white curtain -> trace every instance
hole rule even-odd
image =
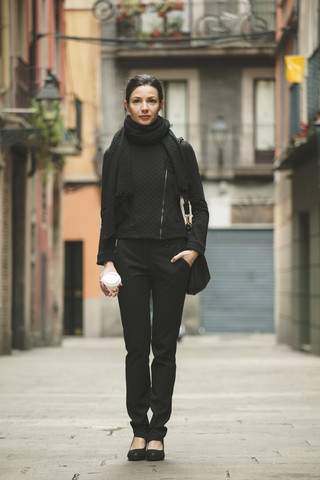
[[[265,80],[257,80],[255,84],[255,150],[273,150],[275,146],[275,84],[273,79],[267,79]]]

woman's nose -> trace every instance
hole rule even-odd
[[[142,110],[145,111],[149,110],[148,109],[147,103],[145,102],[143,102],[142,106]]]

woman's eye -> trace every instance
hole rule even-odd
[[[139,99],[135,99],[134,98],[133,103],[139,103]]]

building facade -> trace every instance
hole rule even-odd
[[[183,320],[189,333],[229,331],[273,331],[273,174],[275,110],[274,64],[275,58],[275,5],[273,0],[259,0],[252,5],[238,0],[218,1],[140,1],[66,0],[65,5],[67,38],[67,92],[80,99],[83,109],[82,154],[67,160],[64,179],[65,193],[64,197],[65,213],[64,231],[65,249],[65,308],[64,333],[96,336],[121,334],[121,326],[117,302],[101,295],[98,282],[100,268],[95,265],[99,230],[101,158],[124,119],[123,103],[125,86],[129,78],[138,73],[145,72],[153,74],[161,79],[165,88],[164,114],[171,120],[175,134],[189,140],[196,152],[210,210],[210,229],[208,237],[208,258],[212,272],[212,282],[204,293],[194,298],[188,297]]]
[[[99,144],[102,151],[110,144],[113,134],[124,121],[123,102],[126,81],[135,74],[144,72],[153,74],[162,80],[165,88],[165,101],[164,114],[172,123],[172,128],[176,135],[186,138],[192,145],[196,153],[210,210],[210,227],[207,253],[212,272],[212,280],[205,292],[195,298],[187,298],[184,320],[188,332],[238,332],[273,331],[273,164],[275,145],[275,2],[266,0],[254,2],[230,1],[195,1],[171,2],[165,0],[158,2],[147,1],[125,2],[97,2],[111,5],[101,22],[101,86],[102,129]],[[106,324],[105,331],[112,331],[115,324],[108,302],[103,301],[100,322]]]
[[[63,306],[63,291],[61,287],[63,279],[62,219],[62,169],[61,148],[57,149],[64,135],[62,113],[58,102],[64,98],[64,42],[45,33],[64,32],[63,0],[0,0],[0,212],[0,353],[7,354],[13,349],[26,349],[40,345],[55,345],[61,343]],[[55,105],[56,119],[52,118],[48,124],[45,120],[54,110],[41,110],[40,103],[34,101],[44,84],[52,85],[57,99]]]
[[[78,37],[79,41],[67,40],[66,49],[67,62],[66,69],[67,97],[70,102],[74,97],[81,106],[82,114],[81,139],[82,150],[75,157],[67,157],[64,172],[64,244],[65,252],[64,317],[64,333],[71,335],[100,336],[104,334],[100,311],[102,302],[99,280],[99,272],[96,262],[97,249],[100,226],[100,183],[95,160],[99,154],[97,150],[101,133],[101,112],[100,107],[102,87],[100,73],[100,42],[87,40],[100,37],[100,23],[93,14],[92,7],[94,2],[90,1],[67,0],[65,4],[66,32],[69,37]],[[70,117],[70,122],[76,121]]]
[[[278,341],[290,345],[294,348],[310,351],[320,355],[320,210],[319,137],[320,97],[319,93],[320,77],[320,2],[315,0],[297,2],[288,0],[279,4],[277,12],[277,32],[278,54],[276,62],[276,91],[278,107],[276,132],[277,138],[275,190],[276,194],[275,234],[276,284],[275,316]],[[292,59],[296,57],[305,64],[296,79],[287,77],[285,59]]]

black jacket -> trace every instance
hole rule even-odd
[[[180,208],[180,200],[175,187],[175,174],[172,166],[165,158],[161,158],[161,145],[155,145],[151,147],[132,145],[130,153],[136,161],[137,169],[133,169],[133,179],[136,184],[136,197],[130,201],[128,216],[117,227],[117,234],[107,239],[103,235],[105,219],[102,218],[97,264],[102,265],[107,261],[113,261],[116,238],[149,238],[154,239],[187,238],[187,249],[193,249],[203,254],[205,250],[206,239],[209,215],[207,206],[204,196],[202,184],[194,151],[188,142],[182,140],[181,145],[187,168],[187,174],[189,186],[188,196],[192,206],[193,224],[191,231],[187,232]],[[146,182],[146,187],[149,191],[139,194],[139,187],[140,183],[144,192],[143,182]],[[150,161],[144,163],[143,156],[147,154]],[[106,178],[102,177],[102,190],[106,183]],[[101,211],[104,211],[103,199],[106,195],[102,195]],[[104,158],[104,162],[108,162],[108,149]],[[145,165],[149,165],[149,174],[147,169]]]

